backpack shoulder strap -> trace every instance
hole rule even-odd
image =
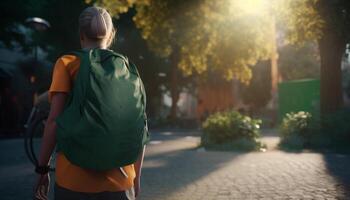
[[[90,67],[90,51],[86,50],[77,50],[75,51],[71,51],[63,55],[72,55],[77,56],[80,60],[80,66],[72,89],[68,97],[67,104],[66,103],[67,106],[72,103],[81,107],[83,106],[87,88],[87,84],[85,84],[89,81]]]

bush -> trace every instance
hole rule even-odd
[[[288,113],[284,118],[280,127],[281,142],[280,145],[282,148],[295,149],[309,148],[323,150],[325,149],[338,151],[343,151],[348,149],[350,138],[350,112],[347,110],[343,110],[329,115],[324,116],[320,119],[316,117],[314,117],[309,113],[301,111],[297,113]]]
[[[305,144],[305,143],[310,137],[311,131],[311,125],[312,115],[307,112],[301,111],[297,113],[291,112],[292,113],[287,113],[284,118],[280,127],[281,145],[285,147],[292,148],[303,148]]]
[[[212,115],[208,117],[202,125],[203,129],[203,134],[201,139],[201,143],[204,147],[212,149],[223,150],[253,150],[258,149],[263,145],[256,140],[260,137],[260,130],[261,120],[250,119],[250,117],[242,115],[235,111],[227,111],[225,112],[220,112]]]

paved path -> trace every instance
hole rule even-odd
[[[144,166],[143,175],[142,199],[147,200],[193,200],[200,199],[204,200],[245,199],[340,199],[350,199],[350,156],[330,154],[326,155],[315,153],[289,153],[273,150],[278,141],[275,135],[267,133],[263,140],[268,143],[269,150],[265,153],[259,152],[242,154],[227,152],[207,152],[200,150],[192,150],[200,140],[195,137],[187,137],[180,134],[163,132],[153,136],[153,140],[159,140],[149,144],[147,155]]]
[[[200,200],[248,199],[350,199],[350,155],[308,153],[286,153],[270,148],[266,153],[258,152],[241,154],[228,152],[207,152],[202,149],[194,150],[199,141],[197,132],[158,132],[153,133],[152,142],[148,145],[146,158],[144,163],[141,200]],[[21,200],[30,199],[30,193],[34,179],[31,167],[24,156],[21,140],[8,140],[0,142],[0,188],[1,200],[17,199]],[[275,139],[273,135],[269,135],[270,139],[264,138],[273,144]]]

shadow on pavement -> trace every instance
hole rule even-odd
[[[0,140],[0,147],[1,150],[0,155],[0,192],[2,200],[13,200],[24,199],[22,200],[32,199],[33,189],[36,178],[37,177],[34,171],[34,167],[26,156],[24,149],[24,143],[23,139],[12,139],[8,140]],[[38,147],[40,141],[35,139],[34,144]]]
[[[208,178],[208,176],[215,176],[217,175],[212,173],[225,166],[226,163],[231,162],[243,154],[220,152],[203,152],[196,150],[176,150],[178,151],[166,152],[162,154],[157,154],[153,156],[146,156],[145,163],[142,174],[142,190],[148,192],[141,194],[141,199],[166,199],[166,197],[170,195],[179,199],[185,199],[189,197],[181,198],[182,190],[193,190],[193,193],[197,193],[196,182],[204,178]],[[218,181],[217,177],[210,178],[205,189],[209,189],[215,183],[214,179]],[[203,188],[199,189],[203,191]]]
[[[325,163],[325,165],[330,175],[335,178],[335,179],[338,183],[338,187],[342,187],[342,188],[345,192],[345,196],[349,198],[350,198],[350,155],[334,154],[324,154],[323,156]]]

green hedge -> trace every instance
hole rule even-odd
[[[282,148],[293,149],[299,149],[308,148],[321,150],[328,149],[326,150],[343,151],[350,151],[350,110],[342,110],[332,114],[326,115],[321,118],[313,116],[309,113],[301,111],[297,113],[290,113],[286,114],[284,118],[280,127],[281,142],[280,145]]]
[[[209,116],[202,125],[203,130],[203,134],[201,140],[201,144],[205,147],[210,149],[225,150],[254,150],[259,149],[263,145],[257,140],[260,136],[260,130],[261,120],[251,119],[250,117],[242,115],[235,111],[228,111],[224,112],[219,112]]]
[[[310,134],[312,133],[311,129],[312,115],[307,112],[301,111],[297,113],[291,112],[292,113],[287,113],[283,119],[282,123],[280,127],[281,144],[280,145],[284,147],[295,148],[303,148],[305,144],[305,142],[309,140],[310,138]]]

